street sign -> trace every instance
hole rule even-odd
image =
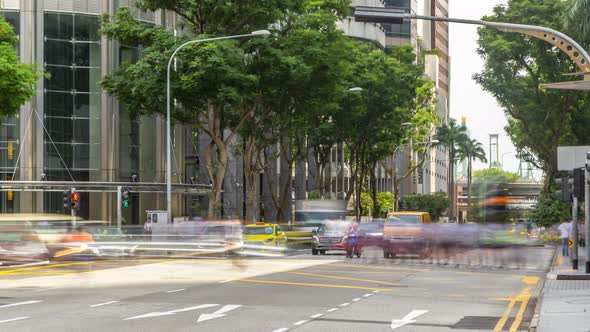
[[[558,146],[558,170],[563,171],[570,171],[576,168],[581,168],[585,167],[586,157],[586,153],[590,152],[590,146]]]
[[[573,248],[573,245],[574,243],[572,239],[569,239],[568,244],[569,242],[569,248]]]

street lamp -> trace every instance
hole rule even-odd
[[[348,89],[348,92],[362,92],[364,89],[360,87],[355,87]]]
[[[256,30],[249,34],[235,35],[201,39],[191,40],[177,47],[170,57],[167,66],[167,111],[166,115],[167,119],[166,123],[167,131],[166,145],[167,157],[166,165],[167,165],[166,175],[167,197],[167,216],[169,224],[172,220],[172,189],[171,191],[172,184],[171,177],[172,179],[171,160],[171,103],[170,80],[170,75],[172,63],[175,56],[181,49],[190,44],[208,42],[229,39],[266,36],[272,34],[267,30]]]

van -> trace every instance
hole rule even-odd
[[[432,253],[433,243],[433,231],[430,229],[431,219],[429,212],[418,212],[405,211],[401,212],[395,212],[389,213],[384,225],[383,236],[383,253],[385,258],[393,258],[399,254],[408,254],[417,255],[423,258],[429,257]]]

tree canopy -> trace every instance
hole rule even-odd
[[[29,101],[36,91],[36,85],[37,79],[41,76],[41,72],[37,70],[36,66],[21,62],[16,51],[18,40],[11,25],[0,16],[0,116],[12,116],[18,113],[21,106],[28,101]]]

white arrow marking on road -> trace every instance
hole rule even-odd
[[[220,304],[205,304],[197,306],[196,306],[179,309],[165,312],[153,312],[141,315],[130,317],[123,320],[130,320],[144,318],[156,317],[160,316],[173,315],[177,313],[207,308],[218,306]]]
[[[242,306],[240,305],[225,305],[225,306],[215,312],[211,314],[201,314],[198,319],[196,323],[200,322],[221,317],[226,316],[226,313],[230,311],[238,308]]]
[[[33,300],[32,301],[28,301],[22,302],[8,304],[2,305],[1,304],[0,308],[3,308],[17,306],[23,305],[32,304],[43,302],[44,301]]]
[[[413,319],[428,312],[428,310],[414,310],[400,320],[392,320],[391,327],[391,329],[395,329],[412,323],[417,322]]]
[[[15,321],[27,319],[30,317],[19,317],[17,318],[9,319],[0,321],[0,323],[10,322]]]

